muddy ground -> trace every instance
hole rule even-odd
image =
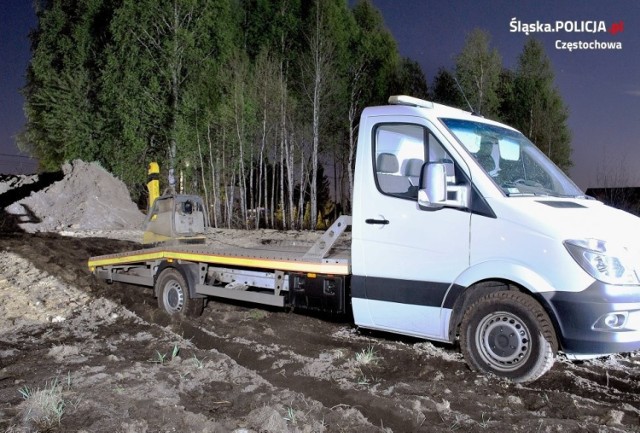
[[[209,301],[201,318],[174,322],[158,309],[151,289],[115,283],[111,285],[98,281],[87,271],[86,260],[90,256],[138,248],[134,242],[101,238],[76,238],[51,234],[0,234],[0,431],[13,432],[43,431],[58,432],[514,432],[640,432],[640,352],[573,364],[561,358],[548,374],[532,384],[520,385],[471,373],[455,346],[441,345],[385,334],[356,330],[346,318],[309,315],[228,302]]]

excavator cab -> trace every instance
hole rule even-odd
[[[204,243],[208,217],[201,197],[194,195],[166,195],[156,198],[145,222],[145,230],[143,236],[143,245],[198,243]]]

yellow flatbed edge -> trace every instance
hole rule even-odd
[[[140,250],[127,253],[91,257],[87,263],[91,271],[98,267],[133,264],[159,260],[181,260],[231,266],[287,271],[336,275],[346,275],[350,274],[348,262],[310,262],[294,260],[253,257],[243,257],[198,251],[182,251],[170,249],[161,249],[156,248],[148,250]]]

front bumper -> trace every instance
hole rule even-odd
[[[566,354],[579,356],[600,355],[635,351],[640,349],[640,286],[615,286],[599,282],[595,282],[585,290],[580,292],[549,292],[540,294],[554,314],[557,328],[560,347]],[[620,321],[610,320],[611,327],[605,319],[613,313]]]

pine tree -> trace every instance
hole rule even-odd
[[[97,0],[66,0],[45,2],[37,12],[38,27],[31,35],[32,57],[27,70],[27,83],[23,91],[25,98],[26,126],[19,138],[20,147],[30,152],[39,159],[41,168],[45,170],[55,170],[66,160],[77,158],[92,160],[98,158],[100,154],[97,137],[100,132],[102,121],[97,105],[99,67],[103,59],[101,55],[103,46],[108,37],[105,27],[109,20],[111,3]]]
[[[433,101],[443,104],[455,107],[459,107],[464,109],[468,109],[465,104],[457,84],[453,75],[449,71],[444,68],[440,68],[433,80],[431,96]]]
[[[429,92],[426,78],[419,63],[413,60],[406,58],[402,58],[396,69],[392,83],[390,87],[390,94],[397,95],[407,95],[423,99],[429,99]]]

